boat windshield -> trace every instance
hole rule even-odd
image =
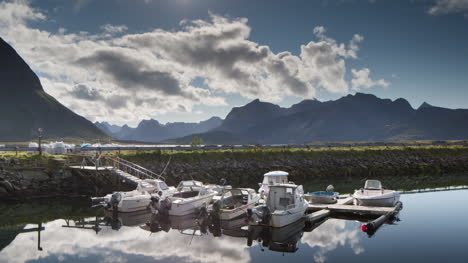
[[[169,189],[169,188],[165,182],[161,182],[160,181],[159,186],[161,190],[165,190]]]
[[[381,183],[380,181],[376,180],[367,180],[365,184],[365,187],[363,188],[367,189],[380,190],[382,188]]]
[[[179,184],[181,184],[181,186],[202,186],[202,183],[197,181],[183,181]]]
[[[264,176],[263,184],[273,185],[276,184],[287,183],[288,179],[287,176]]]

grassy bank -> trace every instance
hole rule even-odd
[[[261,181],[261,174],[271,170],[284,170],[290,172],[291,180],[304,185],[309,190],[325,188],[328,183],[340,184],[347,191],[361,186],[364,180],[368,178],[382,179],[388,187],[400,189],[408,189],[445,186],[455,184],[468,184],[468,180],[463,179],[468,172],[468,146],[370,146],[366,147],[330,147],[303,149],[288,148],[282,149],[272,149],[189,151],[133,151],[121,152],[121,157],[149,168],[157,172],[162,170],[170,157],[171,163],[167,171],[168,182],[174,184],[183,179],[188,179],[192,178],[213,183],[218,182],[222,178],[226,178],[231,185],[238,186],[256,187],[257,183]]]

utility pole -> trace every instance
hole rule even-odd
[[[42,154],[41,140],[42,138],[43,130],[42,128],[38,128],[38,150],[40,157]]]

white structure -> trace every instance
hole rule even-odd
[[[400,194],[396,191],[392,190],[385,190],[382,186],[381,182],[377,180],[367,180],[364,187],[359,190],[356,190],[353,196],[357,201],[358,205],[369,206],[394,206],[397,201],[399,201]]]
[[[29,153],[33,153],[37,152],[38,148],[38,143],[32,142],[30,142],[28,146],[28,148],[35,148],[35,150],[31,150],[27,152]]]
[[[271,171],[269,172],[264,174],[264,177],[262,183],[258,183],[260,187],[258,191],[260,195],[261,194],[262,198],[264,198],[268,195],[269,187],[276,184],[284,184],[288,183],[288,173],[283,171]]]

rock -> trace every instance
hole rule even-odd
[[[8,181],[0,181],[0,187],[1,187],[7,191],[8,192],[13,192],[14,190],[14,188],[12,184]]]

